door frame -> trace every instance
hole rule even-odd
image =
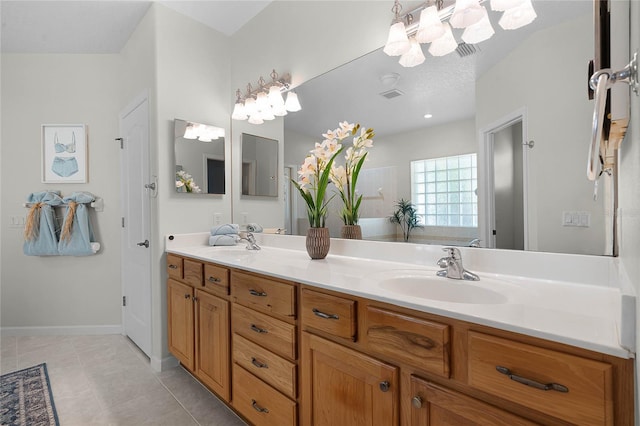
[[[151,175],[151,156],[150,149],[151,147],[150,134],[151,127],[149,117],[149,106],[150,102],[148,89],[144,91],[134,98],[123,108],[119,114],[119,133],[122,133],[122,123],[124,118],[131,113],[143,103],[147,102],[147,151],[148,171],[147,181],[155,183],[155,189],[147,189],[150,198],[157,196],[157,179]],[[150,287],[149,301],[150,305],[149,328],[148,332],[150,345],[148,356],[151,358],[153,350],[153,310],[152,302],[153,298],[152,278],[152,251],[149,249],[149,268],[147,271]],[[120,170],[121,186],[120,190],[121,212],[121,218],[125,217],[126,208],[124,196],[125,190],[125,181],[123,177],[124,150],[120,148]],[[121,267],[121,297],[125,297],[125,290],[124,269],[122,266],[124,261],[123,250],[124,240],[121,239],[120,247]],[[122,334],[127,337],[126,328],[126,321],[125,306],[121,305]],[[153,242],[151,236],[152,221],[151,220],[151,200],[149,200],[148,218],[147,216],[149,227],[149,241]]]
[[[495,236],[491,233],[495,226],[495,204],[494,165],[493,156],[494,134],[518,122],[522,122],[522,137],[523,145],[527,145],[528,141],[527,118],[527,111],[525,106],[508,114],[479,130],[478,175],[479,187],[485,189],[478,194],[479,234],[486,248],[495,248]],[[529,207],[531,207],[529,200],[530,181],[529,176],[529,149],[523,148],[522,153],[523,211],[524,251],[535,249],[535,245],[529,233],[530,225]]]

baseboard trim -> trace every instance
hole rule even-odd
[[[5,336],[44,336],[67,335],[97,335],[118,334],[122,334],[123,330],[121,325],[99,325],[97,326],[53,326],[35,327],[31,326],[23,327],[0,327],[0,335]]]
[[[156,357],[150,357],[150,365],[153,370],[157,372],[162,372],[175,367],[179,365],[179,361],[174,357],[170,355],[170,356],[161,359]]]

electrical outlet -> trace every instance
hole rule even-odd
[[[218,212],[215,212],[214,215],[214,225],[220,225],[222,221],[222,214]]]
[[[25,217],[23,216],[11,216],[10,218],[10,222],[9,226],[12,228],[24,228],[25,224]]]
[[[584,211],[564,211],[562,218],[562,226],[569,227],[590,227],[590,219],[591,215],[590,212]]]

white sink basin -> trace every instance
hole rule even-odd
[[[436,276],[433,271],[410,270],[396,270],[392,271],[386,271],[371,278],[379,288],[397,294],[450,303],[473,304],[502,304],[508,302],[509,299],[503,290],[509,291],[511,286],[505,283],[491,279],[481,279],[481,281],[471,281],[457,280]]]

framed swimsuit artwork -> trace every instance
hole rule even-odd
[[[87,160],[88,159],[86,126],[82,124],[78,125],[43,124],[42,129],[42,183],[87,183]]]

